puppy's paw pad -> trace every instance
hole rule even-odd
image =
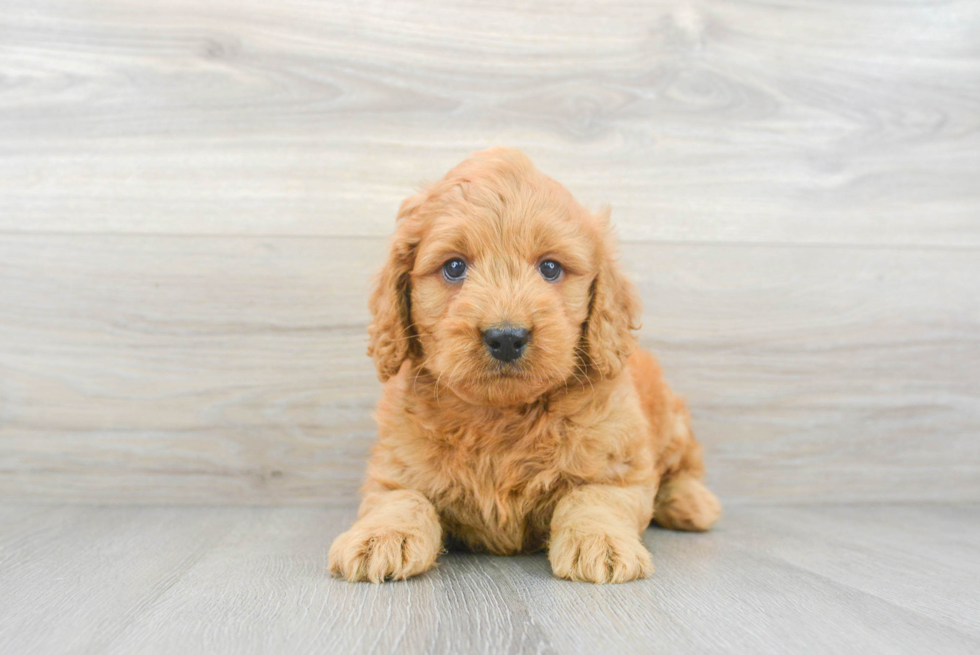
[[[350,530],[336,538],[329,552],[328,562],[331,573],[352,582],[364,580],[380,584],[386,580],[402,580],[426,571],[434,565],[440,549],[439,537],[414,530],[401,530],[396,528],[360,527],[356,525]]]
[[[686,477],[667,482],[658,494],[656,502],[655,521],[664,528],[689,531],[706,531],[717,521],[721,513],[721,506],[716,496],[698,479]]]
[[[549,559],[556,576],[574,581],[598,583],[622,583],[649,576],[654,570],[650,554],[636,535],[586,532],[569,529],[553,536],[549,550]]]

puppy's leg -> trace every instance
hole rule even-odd
[[[656,499],[655,521],[661,526],[669,529],[691,531],[706,531],[713,525],[720,515],[721,507],[717,498],[698,478],[688,474],[681,473],[664,481]]]
[[[689,426],[689,420],[686,410],[677,415],[677,442],[679,446],[675,465],[665,474],[656,497],[654,520],[661,526],[669,529],[691,531],[704,531],[709,529],[720,516],[721,506],[717,498],[701,481],[704,473],[700,446],[694,438]]]
[[[421,573],[434,566],[442,545],[442,531],[437,512],[431,502],[418,492],[405,490],[370,493],[362,502],[358,519],[350,529],[336,538],[329,552],[328,562],[331,573],[352,582],[367,580],[379,584],[387,579],[402,580]]]
[[[586,485],[571,491],[558,502],[552,519],[549,549],[549,560],[556,576],[572,580],[599,583],[620,583],[644,577],[653,572],[651,556],[640,540],[640,535],[650,522],[653,504],[654,488],[638,487],[618,487],[607,485]]]

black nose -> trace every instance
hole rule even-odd
[[[500,329],[494,328],[486,330],[483,334],[483,339],[490,353],[494,358],[503,362],[511,362],[521,357],[528,341],[529,333],[527,329],[506,327]]]

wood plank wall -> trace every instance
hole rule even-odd
[[[368,281],[381,260],[399,201],[474,150],[498,143],[520,147],[591,206],[612,205],[626,264],[645,298],[642,343],[658,352],[676,389],[689,398],[715,487],[728,502],[973,501],[980,499],[980,4],[973,2],[678,1],[640,2],[289,2],[88,0],[44,2],[9,0],[0,14],[0,495],[24,500],[114,503],[347,503],[353,500],[373,434],[370,411],[380,389],[364,351]]]

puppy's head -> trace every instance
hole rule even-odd
[[[608,227],[608,214],[594,215],[579,205],[561,185],[539,172],[520,151],[496,148],[477,153],[449,172],[444,179],[403,202],[389,256],[372,295],[369,355],[373,356],[382,381],[396,374],[406,359],[430,372],[444,386],[469,402],[496,406],[528,403],[548,391],[588,377],[610,377],[618,374],[635,343],[631,334],[639,308],[634,289],[618,270]]]

